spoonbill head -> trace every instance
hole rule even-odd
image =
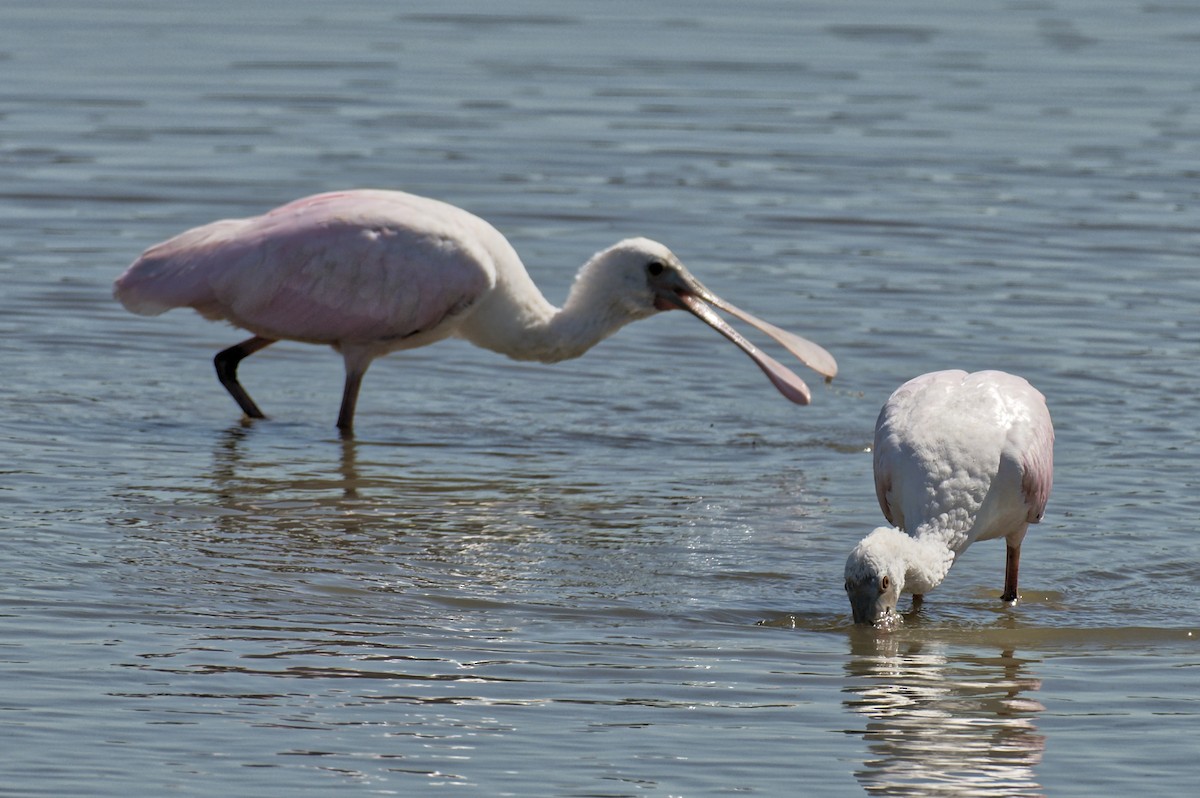
[[[806,405],[812,396],[802,380],[733,330],[715,311],[722,310],[763,331],[820,374],[832,379],[837,363],[823,348],[744,312],[706,289],[665,245],[643,238],[628,238],[594,255],[580,270],[562,308],[554,306],[538,291],[513,247],[492,225],[464,210],[436,200],[395,191],[359,190],[308,196],[256,217],[217,221],[187,231],[147,250],[114,283],[114,296],[135,314],[154,315],[176,307],[191,307],[210,319],[227,321],[253,336],[218,353],[214,361],[219,379],[249,418],[264,416],[237,379],[237,366],[244,358],[281,339],[329,345],[342,354],[347,369],[337,426],[346,434],[352,429],[360,383],[371,361],[386,353],[428,345],[453,336],[519,360],[551,362],[577,357],[625,325],[665,310],[684,309],[706,322],[748,354],[782,394],[793,402]]]
[[[907,563],[902,551],[904,544],[896,536],[905,534],[895,528],[879,527],[856,546],[848,558],[845,569],[845,589],[851,604],[852,614],[855,623],[876,623],[890,621],[896,617],[895,609],[906,583]]]
[[[899,387],[883,406],[876,425],[874,444],[874,474],[878,503],[891,526],[877,528],[854,547],[845,564],[845,586],[855,623],[886,623],[897,619],[896,607],[901,593],[913,594],[915,606],[943,581],[957,558],[975,541],[1004,537],[1007,545],[1003,601],[1017,601],[1020,549],[1028,527],[1042,519],[1052,486],[1054,428],[1043,396],[1023,378],[998,371],[939,371],[919,376]]]

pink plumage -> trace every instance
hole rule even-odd
[[[389,352],[423,346],[454,335],[513,358],[549,362],[576,357],[625,324],[676,307],[693,313],[743,349],[788,399],[807,404],[810,392],[800,379],[733,331],[709,306],[724,310],[764,331],[827,378],[836,374],[836,362],[823,348],[750,316],[706,290],[665,246],[643,238],[627,239],[595,255],[583,266],[562,309],[554,306],[538,291],[510,243],[492,225],[460,208],[435,200],[395,191],[355,190],[305,197],[256,217],[218,221],[194,228],[149,249],[115,281],[114,295],[132,312],[153,316],[175,307],[191,307],[212,320],[224,320],[254,336],[219,353],[215,359],[219,379],[250,418],[263,416],[236,378],[239,361],[280,339],[330,345],[344,356],[346,377],[338,425],[345,433],[351,429],[360,383],[371,361]]]
[[[466,245],[478,238],[503,240],[499,233],[462,211],[393,192],[357,191],[326,194],[299,200],[255,218],[219,221],[197,227],[147,250],[116,283],[116,295],[131,311],[156,314],[174,307],[191,306],[210,319],[222,319],[264,337],[324,343],[367,343],[408,337],[468,308],[496,282],[495,266],[484,247]]]
[[[1004,600],[1016,601],[1021,543],[1030,524],[1041,521],[1052,488],[1054,431],[1044,397],[1023,378],[998,371],[943,371],[920,375],[898,388],[883,406],[875,429],[874,468],[876,494],[883,514],[893,526],[878,528],[855,547],[846,564],[846,585],[856,622],[877,622],[893,616],[898,595],[911,592],[917,600],[941,583],[957,558],[975,541],[1004,537],[1007,545]]]

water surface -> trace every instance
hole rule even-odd
[[[0,308],[5,374],[0,383],[0,704],[0,795],[428,794],[529,795],[1043,795],[1188,794],[1200,725],[1200,660],[1196,649],[1198,336],[1200,12],[1185,3],[1010,2],[965,13],[953,3],[659,4],[630,3],[382,4],[111,3],[8,3],[0,34]],[[663,240],[718,294],[831,349],[843,372],[804,409],[781,400],[747,359],[683,313],[638,323],[573,363],[520,365],[454,341],[378,361],[364,384],[355,441],[335,436],[341,358],[318,348],[283,343],[245,363],[242,379],[272,419],[246,426],[211,374],[211,356],[240,334],[183,312],[134,318],[110,300],[110,281],[145,247],[196,223],[259,212],[306,193],[355,186],[397,187],[458,203],[501,227],[556,303],[589,253],[634,233]],[[867,451],[878,406],[907,377],[945,367],[1004,369],[1024,374],[1048,396],[1058,432],[1055,491],[1045,521],[1026,538],[1021,604],[1002,607],[1003,552],[996,543],[972,548],[918,615],[889,635],[851,628],[839,583],[848,548],[879,522]]]

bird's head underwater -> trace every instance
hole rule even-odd
[[[894,535],[904,535],[899,530],[881,527],[858,543],[847,559],[845,567],[845,589],[851,605],[853,619],[856,624],[889,625],[899,622],[900,618],[896,608],[900,595],[904,588],[906,569],[902,554],[896,550]]]

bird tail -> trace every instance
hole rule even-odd
[[[244,224],[244,220],[223,220],[192,229],[148,249],[114,282],[113,295],[129,311],[142,315],[157,315],[176,307],[193,307],[200,309],[212,304],[214,300],[212,284],[217,274],[235,253],[221,251],[232,230]]]

